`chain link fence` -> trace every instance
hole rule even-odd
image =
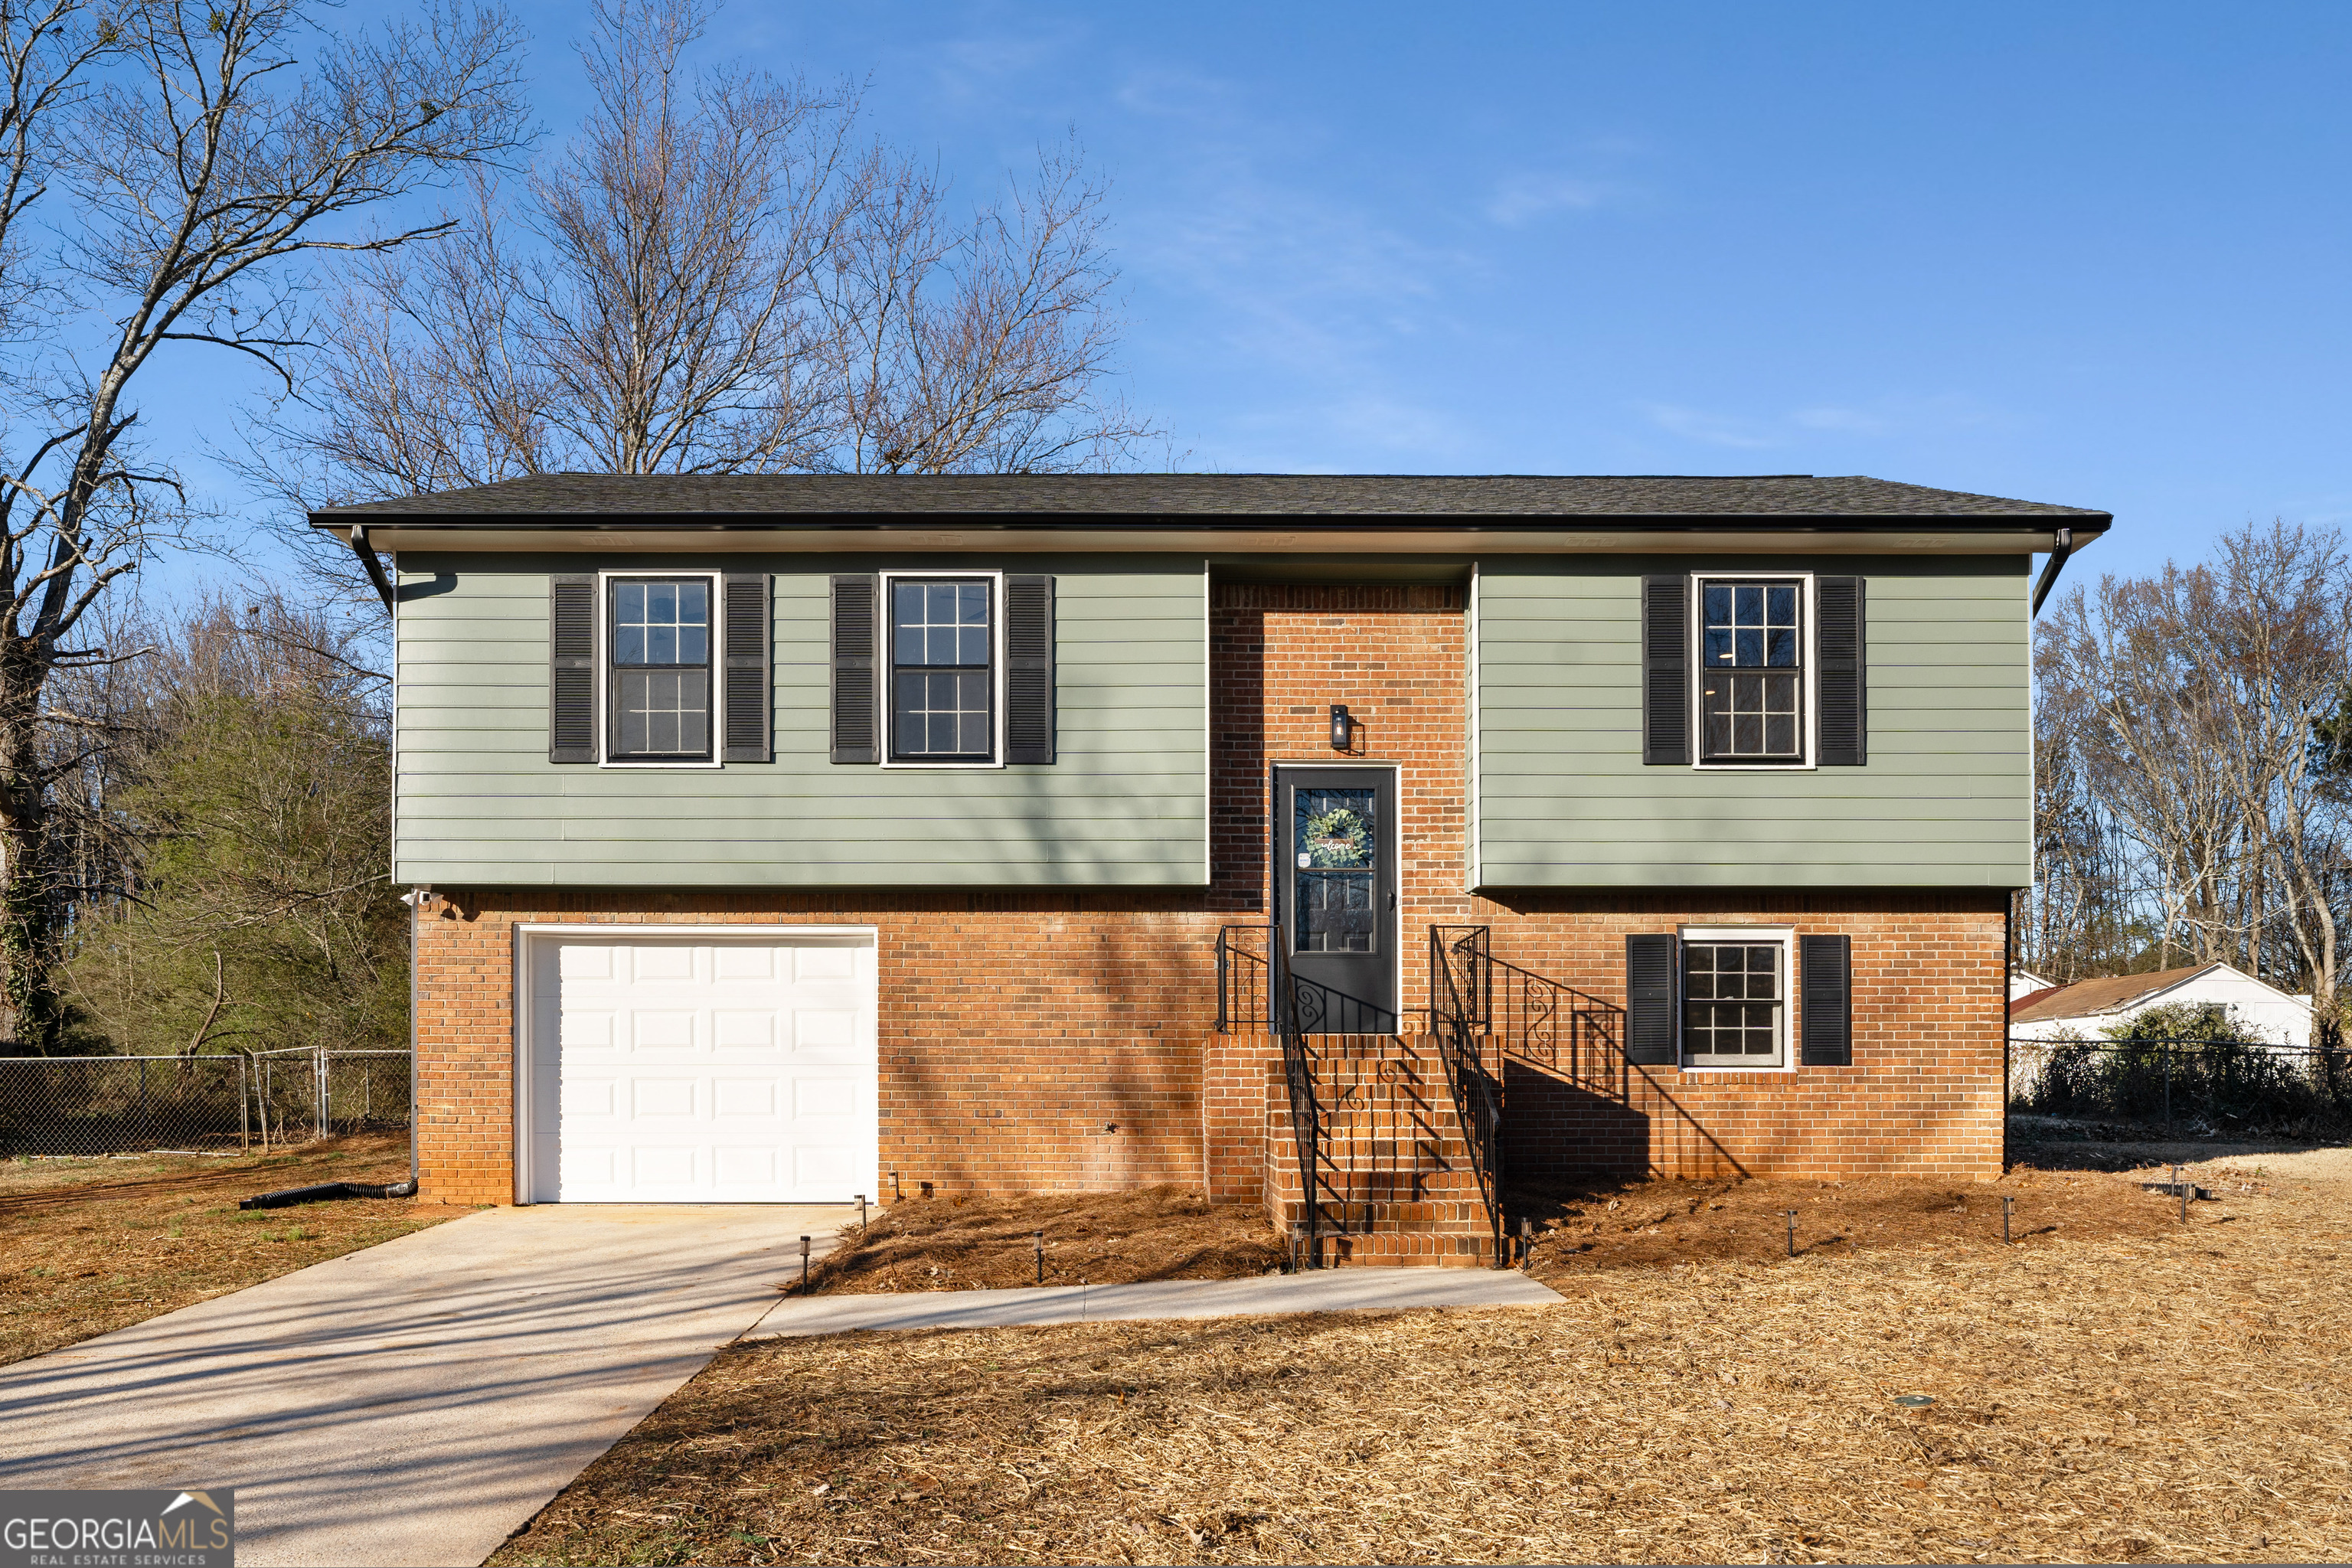
[[[409,1052],[403,1050],[296,1049],[193,1057],[0,1058],[0,1157],[110,1154],[154,1151],[229,1152],[298,1143],[363,1131],[405,1131],[411,1124]]]
[[[2328,1140],[2352,1131],[2352,1051],[2269,1045],[2235,1039],[2011,1041],[2009,1091],[2011,1109],[2050,1115],[2143,1124],[2204,1133],[2247,1132]]]

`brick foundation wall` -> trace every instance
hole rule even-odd
[[[1214,1035],[1216,929],[1265,921],[1268,899],[1266,780],[1272,763],[1393,762],[1401,771],[1402,1007],[1410,1028],[1425,1005],[1428,925],[1487,924],[1495,954],[1615,1005],[1623,1001],[1622,935],[1694,921],[1776,923],[1853,936],[1856,1066],[1765,1076],[1649,1070],[1613,1098],[1536,1064],[1513,1068],[1507,1157],[1528,1173],[1583,1167],[1807,1175],[1886,1170],[1995,1175],[2000,1148],[2001,893],[1467,895],[1465,621],[1460,587],[1218,584],[1212,601],[1212,886],[1196,891],[759,893],[446,889],[419,921],[419,1157],[426,1196],[466,1204],[512,1201],[513,926],[517,921],[872,924],[879,930],[882,1159],[873,1187],[979,1193],[1205,1182],[1213,1195],[1254,1202],[1263,1188],[1265,1038]],[[1342,760],[1327,744],[1330,703],[1346,702],[1361,727],[1354,754]]]
[[[1619,1007],[1624,1004],[1623,937],[1690,924],[1785,926],[1801,935],[1845,932],[1852,940],[1853,1065],[1779,1071],[1705,1071],[1624,1066],[1613,1049],[1507,1063],[1506,1169],[1537,1178],[1591,1169],[1685,1176],[1741,1174],[1811,1178],[1904,1173],[1993,1180],[2003,1167],[2004,894],[1971,892],[1532,895],[1509,903],[1476,900],[1495,954]]]
[[[518,924],[869,924],[878,928],[881,1162],[870,1192],[887,1196],[890,1170],[908,1196],[928,1181],[939,1194],[1202,1184],[1202,1038],[1213,1038],[1214,916],[1197,895],[877,895],[857,899],[627,892],[559,894],[457,890],[431,903],[419,921],[419,1100],[416,1134],[424,1197],[469,1205],[513,1201],[514,928]]]

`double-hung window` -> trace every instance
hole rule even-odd
[[[607,758],[615,761],[700,762],[712,758],[711,582],[706,577],[659,578],[616,578],[610,583],[609,668],[607,674]]]
[[[1696,1067],[1780,1067],[1787,1061],[1790,944],[1785,933],[1731,931],[1685,933],[1683,945],[1682,1044],[1684,1064]]]
[[[1805,763],[1807,736],[1804,602],[1803,582],[1790,579],[1702,578],[1699,583],[1699,762],[1766,766]]]
[[[891,575],[887,582],[889,667],[887,686],[889,696],[888,757],[893,763],[987,764],[997,761],[997,656],[993,578]]]

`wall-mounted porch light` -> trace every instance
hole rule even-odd
[[[1355,723],[1347,706],[1334,703],[1329,710],[1330,722],[1329,742],[1332,749],[1343,752],[1351,750]]]

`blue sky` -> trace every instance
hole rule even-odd
[[[2112,510],[2118,528],[2085,565],[2124,571],[2201,554],[2214,531],[2250,518],[2352,522],[2347,439],[2352,262],[2352,7],[2125,5],[1343,6],[735,3],[708,46],[781,72],[870,77],[869,123],[889,140],[929,153],[974,196],[1070,128],[1116,184],[1114,239],[1125,275],[1127,390],[1195,467],[1244,471],[1855,473]],[[544,121],[559,135],[579,109],[578,5],[527,5]]]

